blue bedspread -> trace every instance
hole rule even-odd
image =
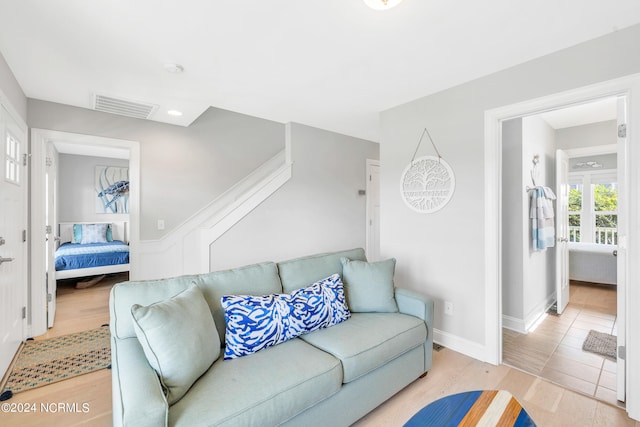
[[[100,243],[82,244],[64,243],[56,250],[55,257],[55,270],[69,270],[129,263],[129,247],[121,241],[111,241],[113,242]]]

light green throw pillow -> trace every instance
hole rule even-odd
[[[146,358],[157,373],[159,377],[170,405],[182,398],[197,379],[210,367],[220,354],[220,345],[219,336],[209,307],[201,291],[195,284],[191,284],[187,289],[169,299],[146,306],[135,304],[131,308],[135,332],[143,348]]]
[[[343,257],[341,260],[343,267],[343,280],[346,297],[349,308],[352,312],[399,312],[394,294],[394,284],[393,280],[395,269],[396,260],[393,258],[387,260],[376,262],[368,262],[348,259]]]

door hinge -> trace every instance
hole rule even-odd
[[[45,232],[47,235],[52,234],[52,226],[50,225],[46,225],[45,230]]]
[[[27,164],[28,154],[26,153],[24,153],[22,157],[23,157],[23,166],[25,166],[26,168]]]
[[[53,297],[51,293],[48,293],[47,296],[47,302],[52,302],[53,298]]]
[[[52,166],[53,162],[52,158],[48,157],[45,157],[45,165],[48,167]]]
[[[27,232],[28,231],[24,230],[22,232],[22,241],[25,242],[27,241]]]
[[[618,349],[618,358],[623,359],[621,360],[626,360],[626,347],[624,346],[619,346]]]
[[[22,310],[22,319],[26,319],[26,307],[23,306],[21,312]]]
[[[618,125],[618,137],[621,138],[626,138],[627,136],[627,125],[625,124],[622,124]]]

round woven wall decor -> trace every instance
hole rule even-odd
[[[453,195],[455,187],[455,179],[453,171],[447,162],[440,157],[428,156],[424,156],[413,160],[405,169],[401,178],[401,194],[402,198],[409,208],[420,213],[433,213],[443,208],[450,200]]]

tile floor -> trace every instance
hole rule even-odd
[[[503,329],[503,362],[508,365],[611,404],[624,407],[623,403],[616,401],[616,362],[599,355],[583,351],[582,346],[584,340],[591,329],[616,335],[616,311],[617,303],[615,286],[598,285],[579,282],[570,282],[570,303],[560,316],[548,315],[536,329],[528,334],[521,334],[507,329]]]

